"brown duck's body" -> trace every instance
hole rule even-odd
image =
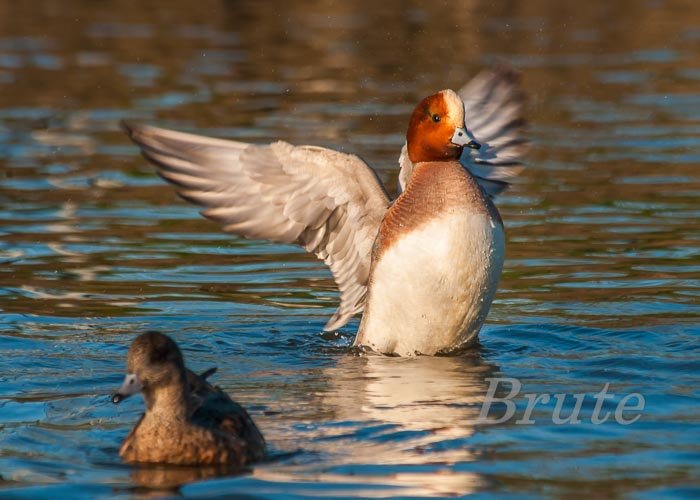
[[[265,440],[253,421],[244,408],[235,402],[223,391],[207,382],[205,378],[212,370],[200,376],[183,367],[181,356],[174,343],[166,343],[166,349],[154,354],[153,344],[160,342],[163,335],[148,332],[140,343],[146,345],[147,354],[140,358],[150,357],[151,364],[143,368],[137,357],[142,355],[133,348],[130,357],[136,358],[137,362],[131,362],[140,381],[149,380],[148,369],[160,381],[156,384],[143,383],[142,390],[146,404],[146,411],[122,444],[119,453],[125,462],[200,466],[205,465],[222,465],[238,467],[265,458]],[[173,358],[157,366],[152,362],[168,350],[167,356]],[[117,394],[123,393],[130,380],[128,375],[125,383]]]
[[[248,462],[246,444],[243,440],[225,435],[187,422],[166,422],[155,420],[144,415],[138,425],[127,438],[120,449],[120,455],[125,462],[132,463],[164,463],[176,465],[205,465],[228,464],[242,466]]]

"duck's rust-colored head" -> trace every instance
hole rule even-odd
[[[464,147],[479,149],[480,146],[467,131],[464,121],[464,104],[457,94],[451,90],[443,90],[435,94],[427,97],[421,101],[412,113],[406,138],[409,158],[413,163],[432,161],[443,161],[458,160]]]

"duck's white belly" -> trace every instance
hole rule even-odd
[[[501,224],[486,213],[467,213],[459,211],[422,226],[401,237],[382,253],[373,266],[368,299],[355,344],[368,346],[379,352],[410,356],[418,354],[432,355],[440,351],[460,347],[475,339],[487,315],[496,290],[504,259],[504,233]]]

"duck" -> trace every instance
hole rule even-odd
[[[297,244],[327,263],[340,292],[340,304],[323,329],[335,332],[357,314],[363,313],[353,346],[383,354],[403,356],[432,355],[458,352],[474,343],[490,309],[504,263],[505,237],[503,222],[493,200],[523,168],[522,160],[530,145],[525,135],[526,123],[522,115],[525,99],[518,72],[507,68],[496,68],[483,71],[457,92],[447,89],[421,99],[409,117],[406,140],[399,156],[399,195],[393,200],[375,171],[359,156],[317,146],[297,146],[281,141],[261,145],[209,137],[123,121],[121,127],[163,179],[173,185],[180,197],[202,207],[202,215],[220,224],[224,231],[247,238]]]
[[[112,397],[112,402],[118,404],[131,395],[142,392],[147,409],[119,448],[119,455],[125,463],[197,466],[223,466],[239,468],[263,459],[265,455],[265,439],[245,409],[219,388],[212,385],[206,380],[216,369],[211,369],[199,375],[186,368],[181,350],[171,337],[156,331],[148,331],[137,336],[130,345],[127,357],[127,373],[121,386]]]

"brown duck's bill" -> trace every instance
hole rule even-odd
[[[127,374],[122,384],[115,394],[112,396],[111,400],[114,404],[118,404],[129,396],[136,393],[140,392],[142,388],[142,384],[138,378],[135,374]]]

